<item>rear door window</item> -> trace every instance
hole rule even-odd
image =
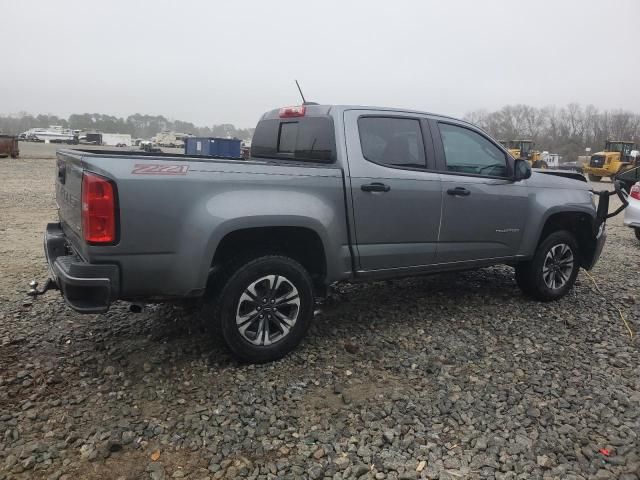
[[[421,168],[426,168],[425,151],[423,141],[420,121],[416,119],[396,117],[364,116],[358,119],[358,127],[362,152],[365,159],[375,163],[394,167]]]

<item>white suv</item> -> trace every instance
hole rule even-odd
[[[624,221],[624,225],[634,229],[636,237],[640,240],[640,182],[636,182],[630,189],[628,200],[629,204],[625,210]]]

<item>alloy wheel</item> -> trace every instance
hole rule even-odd
[[[542,271],[543,279],[547,287],[554,290],[561,288],[566,285],[570,278],[574,268],[574,255],[570,246],[564,243],[553,245],[546,255]]]
[[[236,324],[239,332],[244,339],[252,344],[259,346],[268,346],[280,341],[287,336],[296,323],[300,310],[300,298],[298,290],[292,282],[284,276],[275,274],[261,277],[250,284],[243,292],[239,299],[236,311]]]

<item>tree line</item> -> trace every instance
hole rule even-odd
[[[585,107],[572,103],[564,107],[548,107],[540,108],[524,105],[505,106],[501,110],[490,112],[483,109],[466,114],[465,119],[481,127],[498,140],[532,139],[535,143],[537,150],[561,154],[565,161],[575,161],[579,155],[585,155],[585,149],[590,146],[592,154],[602,150],[607,139],[633,141],[640,145],[640,114],[622,110],[600,110],[591,104]]]
[[[138,114],[131,115],[125,118],[102,114],[72,114],[67,118],[59,117],[55,115],[32,115],[25,113],[13,116],[0,116],[0,133],[17,135],[31,128],[48,127],[52,125],[59,125],[66,128],[90,131],[94,130],[105,133],[118,133],[131,134],[133,138],[139,138],[148,139],[160,132],[166,130],[208,137],[233,137],[245,140],[251,140],[254,128],[245,129],[238,128],[231,124],[222,124],[205,127],[196,126],[192,123],[178,120],[170,120],[163,116],[157,116]]]

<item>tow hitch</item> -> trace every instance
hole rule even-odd
[[[596,220],[594,223],[594,235],[598,236],[606,220],[615,216],[621,212],[628,206],[628,202],[624,192],[620,181],[616,180],[614,183],[614,191],[610,191],[606,190],[600,191],[591,190],[591,193],[599,197],[596,215]],[[609,213],[609,198],[614,195],[617,195],[623,204],[612,213]]]
[[[38,291],[38,285],[39,285],[37,281],[33,280],[28,284],[30,288],[27,294],[32,297],[36,297],[45,293],[50,290],[57,290],[58,287],[54,280],[50,278],[46,280],[46,281],[42,289]]]

